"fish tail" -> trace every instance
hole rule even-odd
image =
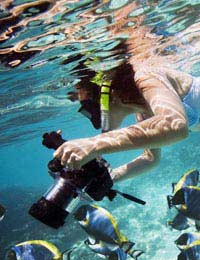
[[[144,252],[145,251],[137,250],[132,250],[127,253],[134,259],[137,260],[139,256],[140,257]]]
[[[68,249],[63,252],[62,253],[63,258],[61,259],[66,260],[70,260],[71,253],[74,252],[72,251],[78,247],[73,247],[69,249]]]

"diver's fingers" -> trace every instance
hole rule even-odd
[[[67,164],[69,168],[69,169],[73,170],[75,169],[77,170],[81,168],[81,158],[77,155],[78,154],[72,153],[69,158],[67,162]]]
[[[58,156],[55,157],[61,160],[61,164],[65,166],[74,166],[71,164],[73,164],[75,156],[75,153],[68,149],[69,148],[63,147],[63,150],[61,146],[61,148],[59,152],[58,150]],[[59,150],[59,148],[57,149]]]
[[[72,154],[72,151],[65,149],[63,149],[62,152],[61,157],[59,158],[61,162],[62,165],[67,166],[68,166],[69,162],[70,155]]]
[[[58,148],[53,154],[53,156],[60,160],[61,160],[63,154],[64,148],[65,147],[62,146],[58,147]]]

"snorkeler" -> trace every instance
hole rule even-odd
[[[196,228],[199,232],[200,228],[200,187],[198,187],[199,177],[199,171],[195,170],[190,170],[182,176],[178,183],[173,183],[173,196],[167,196],[169,208],[174,207],[177,209],[178,213],[173,220],[168,222],[169,225],[173,228],[178,230],[182,230],[186,229],[191,226],[192,220],[191,222],[192,219],[195,223]]]
[[[96,75],[91,77],[90,73],[77,84],[78,99],[82,105],[79,111],[90,118],[94,127],[98,128],[102,127],[102,122],[106,122],[106,132],[93,137],[85,138],[69,141],[58,148],[54,155],[56,158],[60,159],[62,164],[67,166],[72,169],[80,168],[83,164],[100,155],[128,150],[144,149],[144,153],[132,161],[113,170],[111,174],[114,181],[129,178],[146,171],[158,164],[161,154],[160,147],[178,142],[188,136],[189,127],[198,122],[198,115],[194,111],[200,110],[200,87],[200,80],[196,79],[185,73],[161,67],[145,67],[136,71],[133,70],[131,64],[125,63],[115,70],[115,74],[109,81],[104,74],[100,83],[101,87],[94,83]],[[132,113],[136,114],[137,123],[121,129],[115,130],[126,116]],[[104,106],[103,94],[109,96],[109,103]],[[100,93],[106,83],[109,93]],[[109,113],[109,117],[103,117],[104,113],[103,109]]]
[[[114,218],[108,211],[103,208],[96,205],[82,205],[74,214],[75,219],[78,220],[80,225],[85,231],[88,235],[88,239],[84,242],[89,246],[89,248],[100,256],[110,260],[126,260],[128,255],[137,260],[139,256],[145,252],[139,250],[135,250],[131,248],[136,244],[130,241],[119,231],[118,226]]]
[[[189,132],[189,128],[199,130],[200,96],[200,79],[182,71],[176,69],[174,65],[174,57],[170,56],[159,56],[153,47],[157,42],[158,35],[151,33],[151,29],[141,25],[130,28],[127,27],[130,12],[136,8],[134,2],[117,11],[113,14],[115,23],[107,26],[109,32],[116,37],[121,34],[126,33],[128,36],[119,43],[114,49],[116,56],[118,52],[123,58],[118,62],[117,66],[110,68],[103,65],[98,67],[98,53],[86,55],[85,62],[80,61],[77,70],[80,82],[76,84],[78,99],[82,105],[79,111],[85,115],[91,120],[94,127],[102,129],[102,133],[98,135],[91,137],[72,140],[64,144],[55,151],[54,156],[61,160],[62,164],[67,166],[72,169],[77,169],[89,161],[100,155],[123,151],[143,149],[143,153],[132,161],[113,170],[111,174],[114,181],[126,179],[148,171],[159,163],[161,155],[161,147],[176,143],[188,137]],[[137,122],[127,127],[117,129],[121,124],[124,118],[131,114],[135,114]]]

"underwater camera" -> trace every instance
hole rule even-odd
[[[109,165],[105,159],[101,158],[96,158],[83,165],[80,170],[71,170],[61,165],[61,162],[55,158],[48,163],[49,173],[54,179],[54,184],[50,188],[37,202],[33,204],[29,210],[29,214],[38,220],[47,225],[54,228],[60,228],[65,222],[66,217],[71,213],[73,213],[74,209],[78,206],[79,202],[84,199],[92,202],[93,200],[100,201],[106,196],[112,201],[114,197],[118,194],[127,199],[143,205],[145,204],[145,202],[131,195],[112,189],[113,183],[109,171]],[[50,149],[56,149],[65,142],[66,142],[59,133],[55,132],[43,134],[43,145]]]
[[[85,194],[93,200],[98,201],[102,200],[106,195],[111,201],[117,193],[113,190],[110,189],[113,185],[109,172],[108,163],[103,158],[94,159],[82,166],[81,170],[70,170],[65,167],[63,167],[58,159],[55,158],[48,163],[49,173],[53,177],[55,181],[52,187],[35,203],[30,207],[29,214],[45,224],[54,228],[58,228],[63,225],[65,219],[71,211],[72,206],[78,198]],[[56,149],[66,141],[56,132],[52,132],[50,133],[45,133],[43,136],[43,145],[50,149]]]

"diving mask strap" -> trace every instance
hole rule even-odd
[[[110,91],[111,81],[106,81],[102,83],[101,88],[100,104],[101,114],[101,124],[102,132],[106,132],[110,130],[110,112],[109,114],[110,106]]]

